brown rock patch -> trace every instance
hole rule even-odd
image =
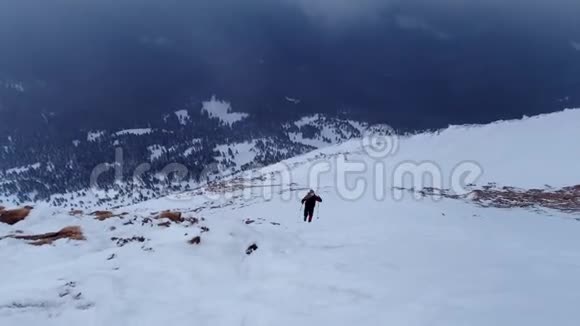
[[[89,214],[95,216],[95,219],[102,221],[115,217],[121,217],[127,215],[128,215],[128,213],[114,214],[113,212],[109,211],[96,211]]]
[[[94,215],[96,220],[103,221],[112,217],[115,215],[110,211],[96,211],[90,214],[93,215]]]
[[[157,219],[162,219],[166,218],[172,221],[172,222],[179,223],[183,222],[184,220],[181,212],[172,212],[168,210],[160,213],[156,218]]]
[[[86,239],[83,234],[82,229],[78,226],[69,226],[71,227],[66,227],[57,232],[54,232],[36,235],[11,235],[6,237],[17,239],[30,241],[29,244],[37,246],[43,246],[41,245],[51,244],[55,241],[61,239],[67,239],[80,241]]]
[[[34,208],[30,206],[25,206],[25,207],[18,209],[8,210],[4,210],[0,211],[0,222],[5,223],[11,225],[13,225],[25,219],[30,213],[30,211]]]
[[[425,188],[417,192],[424,196],[440,197],[445,198],[465,200],[476,204],[483,207],[510,208],[538,208],[551,209],[568,213],[580,213],[580,185],[565,187],[558,189],[549,188],[543,189],[523,189],[505,186],[500,188],[492,184],[478,188],[465,195],[456,195],[445,189]]]

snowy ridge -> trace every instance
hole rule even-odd
[[[87,134],[87,141],[90,142],[94,142],[98,140],[105,135],[105,131],[89,131]]]
[[[36,163],[30,165],[16,168],[12,168],[5,171],[6,174],[11,174],[16,173],[16,174],[25,172],[31,170],[37,169],[40,168],[41,164],[40,163]]]
[[[284,126],[291,141],[313,147],[318,148],[340,143],[353,138],[360,138],[364,132],[368,128],[367,124],[355,121],[332,118],[318,114],[303,117],[292,125]],[[293,127],[297,128],[296,132]]]
[[[136,136],[148,134],[152,133],[154,131],[150,128],[138,128],[134,129],[128,129],[119,131],[114,134],[115,136],[132,135],[136,135]]]

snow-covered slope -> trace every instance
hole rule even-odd
[[[245,119],[249,116],[247,113],[232,112],[231,104],[227,102],[218,100],[214,95],[211,100],[203,102],[201,111],[207,114],[210,118],[214,119],[218,119],[223,125],[231,126],[235,123],[241,121]]]
[[[287,134],[291,141],[316,148],[320,148],[331,145],[340,143],[353,138],[359,138],[368,127],[368,125],[361,122],[331,118],[316,113],[315,115],[303,117],[292,125],[288,125],[284,127]],[[293,127],[297,128],[296,131]]]
[[[329,147],[261,169],[249,172],[192,191],[113,210],[118,216],[100,221],[88,212],[72,215],[66,211],[39,203],[25,220],[13,226],[0,224],[0,234],[38,234],[76,225],[82,227],[86,241],[60,240],[51,245],[37,247],[15,238],[0,239],[0,324],[5,325],[65,325],[69,324],[110,325],[387,325],[578,325],[577,303],[580,298],[580,236],[580,225],[573,214],[544,210],[483,208],[465,201],[416,197],[392,188],[414,186],[413,180],[395,177],[399,172],[429,162],[440,170],[442,187],[466,191],[474,185],[459,184],[461,189],[454,188],[453,173],[479,175],[472,183],[532,187],[580,185],[580,155],[574,143],[580,136],[580,110],[569,110],[555,114],[483,126],[453,127],[439,133],[397,138],[377,136]],[[323,200],[311,225],[302,222],[300,199],[309,188],[317,189]],[[181,211],[185,221],[158,225],[170,220],[153,218],[162,210]],[[245,254],[251,244],[258,245],[255,251]],[[425,174],[437,175],[428,164]],[[199,235],[199,244],[187,243]],[[356,183],[367,185],[358,193]]]

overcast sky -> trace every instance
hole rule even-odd
[[[27,80],[39,80],[48,87],[60,106],[80,107],[88,105],[110,106],[113,100],[123,107],[147,104],[162,106],[189,96],[202,100],[215,93],[231,101],[247,101],[253,108],[262,98],[310,97],[314,107],[327,102],[328,106],[403,107],[450,107],[456,103],[457,109],[478,103],[490,93],[498,94],[498,102],[488,104],[507,108],[534,104],[544,106],[555,98],[569,96],[580,78],[576,58],[580,58],[580,1],[572,0],[214,0],[0,0],[0,77]],[[521,103],[512,102],[531,91],[544,97]],[[408,103],[409,99],[423,98],[425,102]],[[68,102],[61,102],[64,93]]]

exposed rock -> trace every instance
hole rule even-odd
[[[183,222],[184,220],[182,217],[182,213],[180,212],[172,212],[168,210],[160,213],[156,218],[157,219],[161,219],[166,218],[172,221],[172,222],[179,223]]]
[[[111,240],[116,242],[116,244],[118,247],[122,247],[131,242],[144,242],[147,240],[142,236],[134,236],[130,238],[124,238],[112,237]]]
[[[258,249],[257,243],[256,245],[255,243],[251,245],[246,249],[246,254],[249,255],[250,255],[255,251]]]
[[[580,212],[580,186],[572,186],[555,190],[549,189],[544,190],[540,189],[531,189],[527,190],[510,187],[504,187],[501,189],[489,189],[485,191],[480,191],[470,199],[483,206],[490,207],[508,208],[513,207],[539,207],[574,213]]]
[[[476,189],[464,195],[456,195],[445,189],[425,188],[417,192],[424,196],[430,196],[454,199],[459,199],[468,201],[484,207],[509,208],[539,208],[552,209],[569,213],[580,213],[580,185],[573,186],[556,189],[552,188],[540,189],[522,189],[505,186],[498,189],[495,184],[489,184],[480,189]]]
[[[25,207],[18,209],[8,210],[4,210],[0,211],[0,222],[8,224],[13,225],[25,219],[29,215],[31,210],[34,208],[30,206],[25,206]]]
[[[110,211],[96,211],[90,214],[93,215],[94,215],[96,220],[103,221],[112,217],[115,215]]]
[[[70,216],[81,216],[83,215],[83,211],[81,210],[71,210],[69,213]]]
[[[125,212],[120,214],[114,214],[113,212],[109,211],[94,211],[96,212],[93,212],[89,215],[94,215],[96,220],[102,221],[115,217],[121,217],[129,214]]]
[[[197,236],[188,241],[190,244],[195,245],[199,245],[201,242],[201,237],[199,236]]]
[[[55,241],[61,239],[67,239],[80,241],[86,239],[83,234],[82,229],[78,226],[69,226],[71,227],[66,227],[57,232],[54,232],[36,235],[7,236],[12,238],[31,241],[29,244],[37,246],[51,244]]]
[[[194,225],[199,223],[200,220],[199,219],[194,217],[190,217],[190,218],[183,219],[186,221],[190,223],[190,225]]]

